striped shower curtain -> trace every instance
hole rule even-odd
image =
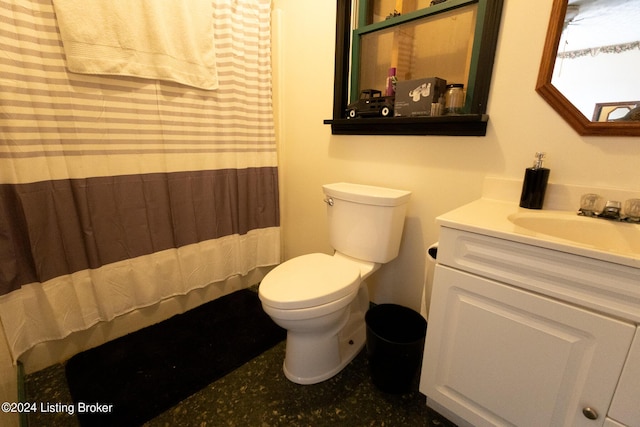
[[[215,91],[203,90],[166,81],[117,76],[76,74],[68,71],[52,0],[0,0],[0,317],[14,360],[37,343],[57,339],[133,310],[225,280],[280,261],[278,189],[275,138],[271,99],[270,26],[270,0],[212,0],[216,61],[219,85]]]

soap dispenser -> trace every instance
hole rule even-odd
[[[543,204],[546,189],[550,172],[549,168],[543,168],[543,161],[546,153],[541,152],[537,152],[535,156],[535,160],[533,166],[525,170],[524,181],[523,183],[521,197],[519,206],[524,208],[533,209],[541,209]]]

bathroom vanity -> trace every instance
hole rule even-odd
[[[440,233],[420,388],[427,397],[427,404],[460,425],[483,426],[640,426],[640,225],[577,216],[575,212],[521,209],[516,202],[481,199],[439,217]]]

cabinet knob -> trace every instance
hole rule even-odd
[[[589,419],[591,420],[595,420],[598,418],[598,414],[597,411],[589,407],[585,407],[582,411],[584,416]]]

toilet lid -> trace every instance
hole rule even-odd
[[[353,292],[360,286],[360,269],[355,265],[326,254],[316,253],[296,257],[279,265],[266,275],[260,284],[259,289],[260,298],[262,302],[274,308],[289,309],[299,309],[312,307],[332,302]]]

